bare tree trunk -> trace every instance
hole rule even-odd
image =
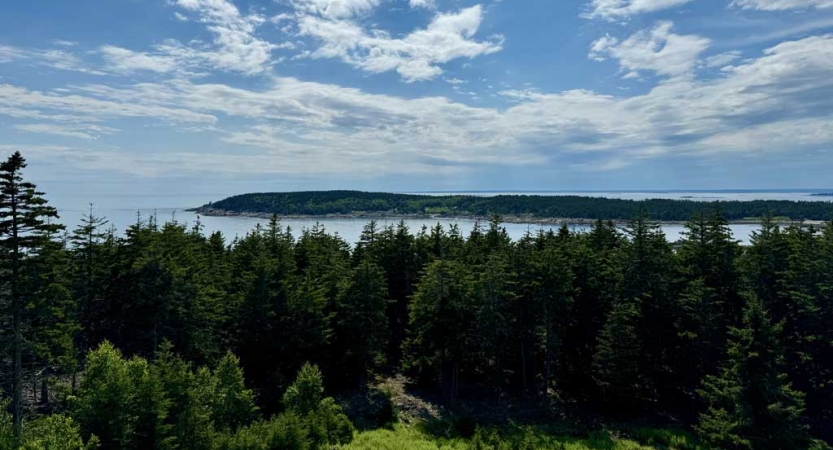
[[[47,364],[44,368],[42,377],[41,386],[41,405],[43,410],[45,411],[49,409],[49,402],[50,404],[48,381],[49,383],[49,367]]]
[[[23,386],[22,373],[22,305],[18,290],[19,258],[18,228],[17,217],[17,200],[13,194],[11,200],[12,236],[12,277],[11,290],[13,317],[13,403],[12,407],[13,421],[13,430],[15,438],[19,443],[22,431],[22,390]]]

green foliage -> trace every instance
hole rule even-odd
[[[168,426],[163,422],[167,416],[170,402],[165,396],[159,378],[143,358],[124,359],[121,352],[106,342],[87,355],[85,376],[76,396],[71,398],[72,415],[81,425],[88,435],[98,436],[104,449],[148,449],[169,447]]]
[[[335,341],[339,343],[350,343],[340,353],[344,370],[344,377],[357,379],[358,386],[363,386],[368,373],[384,364],[384,354],[388,332],[388,325],[385,313],[387,305],[387,286],[382,269],[366,259],[360,263],[343,285],[337,300],[337,311],[335,327]]]
[[[664,199],[634,200],[564,196],[503,195],[489,197],[483,196],[437,196],[347,191],[315,191],[311,192],[261,193],[236,195],[203,207],[208,210],[263,213],[283,215],[307,215],[314,216],[332,214],[374,213],[397,214],[434,214],[490,216],[495,214],[506,215],[526,215],[536,217],[629,220],[644,211],[657,220],[680,221],[687,220],[703,207],[713,211],[718,206],[730,220],[763,217],[769,214],[788,217],[794,220],[830,220],[833,216],[833,204],[826,202],[798,201],[730,201],[708,202]]]
[[[608,433],[602,432],[593,433],[585,438],[568,437],[551,434],[540,428],[535,427],[479,428],[472,438],[448,438],[438,437],[415,428],[397,424],[393,429],[382,429],[358,433],[355,440],[348,445],[338,447],[344,450],[398,450],[402,449],[431,450],[520,450],[547,449],[582,450],[706,450],[690,436],[682,432],[654,429],[639,429],[629,433],[630,439],[617,438]]]
[[[279,415],[271,420],[257,422],[247,427],[241,428],[231,435],[218,435],[213,443],[212,450],[300,450],[317,449],[310,442],[308,436],[308,430],[305,422],[295,414],[288,413]]]
[[[783,351],[778,338],[781,331],[780,325],[772,325],[760,302],[754,298],[750,298],[744,318],[744,328],[733,329],[728,361],[719,376],[707,376],[701,393],[708,406],[697,428],[704,440],[719,448],[734,449],[765,449],[806,448],[808,441],[807,431],[801,419],[804,407],[803,395],[791,388],[783,372]]]
[[[42,417],[25,425],[21,450],[93,450],[99,447],[98,439],[94,435],[85,443],[81,436],[80,429],[71,417],[56,414]]]
[[[636,324],[639,318],[637,307],[631,303],[620,301],[615,304],[602,331],[593,365],[594,377],[598,385],[604,403],[610,408],[617,412],[632,412],[639,397],[639,378],[637,360],[639,352],[639,345],[636,333]]]
[[[86,440],[95,434],[104,449],[208,449],[214,446],[326,446],[350,440],[354,430],[339,406],[323,392],[366,398],[381,376],[398,383],[408,374],[417,386],[406,384],[364,419],[388,427],[397,414],[394,399],[406,424],[414,413],[436,415],[411,390],[442,401],[456,414],[458,435],[475,436],[481,447],[521,446],[614,448],[639,445],[602,432],[583,440],[544,440],[536,430],[486,430],[482,416],[507,414],[544,421],[553,413],[581,421],[580,430],[610,421],[612,413],[674,418],[683,426],[697,422],[706,439],[737,447],[820,447],[809,437],[833,441],[833,224],[780,226],[764,209],[793,217],[816,216],[833,207],[824,203],[631,201],[561,197],[444,197],[332,192],[240,196],[217,206],[299,214],[352,213],[424,214],[434,212],[493,217],[467,234],[457,226],[425,226],[413,233],[402,223],[391,227],[369,222],[354,248],[319,224],[294,236],[277,218],[228,244],[220,233],[204,236],[199,222],[192,227],[141,217],[121,235],[91,211],[72,235],[60,239],[42,195],[19,176],[25,162],[16,154],[0,174],[0,250],[3,279],[0,341],[8,351],[0,361],[17,419],[30,412],[30,424],[66,431],[70,443],[78,443],[68,423],[40,421],[51,412],[68,413]],[[513,243],[496,215],[634,218],[623,230],[610,220],[597,220],[588,232],[539,230]],[[750,245],[742,246],[732,238],[727,218],[765,216]],[[11,191],[18,190],[29,205],[17,240],[9,235]],[[670,244],[653,219],[689,219],[682,241]],[[0,450],[10,447],[23,424],[0,416]],[[682,438],[637,433],[631,436],[648,445],[685,448]],[[766,315],[749,306],[744,320],[745,297],[755,296]]]
[[[13,430],[13,419],[11,414],[9,414],[8,410],[11,400],[4,397],[2,391],[0,391],[0,450],[13,450],[16,445],[16,441]]]
[[[283,402],[287,410],[294,412],[300,415],[305,415],[310,413],[316,409],[321,401],[324,392],[322,375],[317,366],[313,366],[307,363],[301,368],[295,381],[287,390],[283,398]]]
[[[223,431],[235,431],[238,427],[247,425],[254,419],[257,409],[255,405],[253,392],[245,387],[243,373],[240,367],[238,358],[229,352],[220,362],[213,374],[213,400],[211,416],[216,429]]]
[[[287,390],[284,396],[284,403],[289,413],[297,415],[305,420],[310,432],[310,438],[315,446],[346,443],[353,439],[353,426],[339,405],[331,398],[323,398],[323,381],[319,367],[305,364],[299,372],[295,381]]]

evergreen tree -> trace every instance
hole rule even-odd
[[[437,379],[441,381],[444,395],[447,401],[456,401],[459,386],[461,367],[465,367],[472,357],[474,346],[475,321],[471,275],[460,265],[452,261],[438,260],[429,264],[417,288],[410,306],[410,335],[405,345],[407,352],[406,367],[415,373],[422,382]]]
[[[22,428],[23,399],[22,394],[23,385],[22,368],[24,297],[23,299],[21,272],[26,254],[43,246],[45,236],[58,231],[64,227],[49,221],[58,217],[57,211],[48,205],[43,193],[36,190],[36,185],[23,179],[22,172],[26,167],[25,159],[18,151],[0,165],[0,251],[8,256],[9,274],[7,278],[8,291],[11,307],[13,338],[12,342],[13,356],[13,385],[12,410],[14,425],[14,434],[19,440]]]
[[[87,436],[93,435],[99,437],[103,449],[162,449],[171,447],[169,427],[165,422],[170,402],[165,396],[161,382],[146,360],[136,357],[127,360],[110,343],[105,342],[87,355],[86,370],[76,395],[72,399],[72,417],[80,423]]]
[[[70,239],[76,257],[73,262],[74,276],[74,294],[79,300],[79,315],[87,330],[81,337],[100,336],[103,322],[107,320],[103,315],[107,310],[104,304],[102,279],[106,276],[105,261],[102,261],[103,241],[111,237],[103,228],[109,223],[106,219],[95,215],[91,203],[89,212],[82,217],[80,225],[73,230]],[[81,356],[91,347],[91,342],[79,342],[77,347]]]
[[[510,335],[513,325],[511,311],[517,296],[513,292],[515,280],[505,256],[495,252],[482,267],[475,284],[476,306],[476,328],[477,340],[480,344],[480,361],[488,361],[492,374],[492,384],[499,402],[502,397]]]
[[[615,302],[602,330],[593,362],[593,376],[598,386],[603,408],[615,413],[628,414],[634,414],[640,395],[641,389],[639,379],[638,357],[640,350],[637,332],[637,325],[639,321],[639,310],[638,305],[626,300]]]
[[[74,373],[77,366],[76,359],[75,342],[80,330],[77,318],[77,303],[70,290],[70,256],[63,241],[57,241],[46,234],[42,246],[36,254],[30,254],[25,272],[24,283],[28,285],[25,289],[29,298],[27,305],[27,340],[33,351],[33,357],[42,368],[41,375],[41,408],[46,411],[50,409],[50,398],[49,387],[53,373]]]
[[[341,355],[345,379],[355,379],[360,387],[364,386],[368,374],[384,364],[384,352],[388,335],[388,324],[385,312],[388,304],[386,284],[383,271],[376,265],[366,260],[356,267],[351,277],[346,280],[339,295],[335,321],[335,341],[339,347],[338,353]]]
[[[213,403],[211,407],[211,417],[215,428],[222,431],[232,431],[249,424],[254,420],[257,409],[254,402],[254,393],[245,387],[243,372],[239,365],[239,359],[229,352],[221,361],[213,373]]]
[[[729,358],[718,376],[707,376],[700,392],[709,408],[701,416],[697,429],[705,441],[720,448],[773,450],[806,448],[808,441],[807,431],[803,423],[804,396],[790,387],[784,369],[783,351],[779,338],[781,326],[772,324],[760,301],[753,297],[749,301],[744,317],[743,327],[732,329],[729,351]]]
[[[681,339],[676,365],[678,379],[685,396],[692,400],[696,398],[695,392],[704,376],[716,374],[718,366],[715,361],[723,361],[726,356],[726,344],[730,327],[740,325],[743,306],[737,258],[741,251],[720,211],[716,210],[710,213],[701,210],[687,224],[677,253],[684,285],[679,296],[679,314],[676,326]]]
[[[679,393],[675,381],[677,373],[674,357],[680,345],[677,330],[674,325],[679,314],[676,299],[676,261],[670,245],[658,224],[641,214],[624,229],[630,240],[622,253],[624,257],[621,300],[638,308],[639,322],[637,328],[639,343],[638,361],[640,389],[646,390],[650,398],[656,399],[669,406],[676,404]]]
[[[587,235],[578,235],[564,244],[572,275],[574,297],[567,314],[560,357],[559,382],[564,391],[574,398],[585,399],[597,397],[597,386],[592,377],[587,375],[593,373],[593,363],[597,350],[598,338],[621,288],[624,240],[612,222],[597,221]]]

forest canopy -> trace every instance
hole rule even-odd
[[[512,241],[497,216],[465,233],[456,226],[409,229],[404,221],[383,227],[370,220],[354,247],[320,225],[293,235],[277,218],[230,242],[219,232],[206,233],[201,224],[161,223],[147,216],[120,233],[92,211],[68,232],[43,194],[24,178],[25,160],[17,153],[0,165],[0,450],[180,450],[364,449],[387,448],[520,449],[829,450],[833,431],[833,221],[817,225],[782,224],[765,217],[747,246],[740,246],[720,209],[694,211],[679,242],[669,244],[657,222],[642,212],[622,226],[600,219],[585,231],[540,231]]]
[[[360,213],[377,214],[463,217],[470,216],[488,217],[492,215],[513,216],[548,219],[628,220],[643,213],[658,221],[686,221],[699,211],[719,209],[728,221],[756,220],[768,215],[795,221],[808,220],[833,220],[833,202],[815,201],[760,200],[748,201],[707,201],[661,199],[633,200],[563,195],[553,196],[531,195],[506,195],[486,196],[464,195],[422,195],[349,191],[308,191],[310,192],[254,193],[234,196],[202,206],[197,211],[210,214],[225,213],[243,213],[276,214],[280,216],[305,215],[312,216],[335,215],[347,215]]]

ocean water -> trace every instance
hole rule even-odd
[[[162,196],[145,196],[133,198],[100,197],[93,205],[94,215],[105,217],[120,233],[139,219],[146,220],[153,215],[160,223],[174,220],[190,227],[196,222],[198,216],[185,210],[206,203],[209,199],[172,195]],[[833,201],[833,197],[812,196],[813,193],[833,191],[802,191],[568,191],[516,192],[421,192],[430,195],[462,194],[474,195],[524,194],[529,195],[576,195],[640,200],[650,198],[686,199],[707,201],[718,200],[757,200]],[[283,219],[282,224],[291,228],[296,236],[304,229],[308,229],[320,222],[330,233],[336,233],[351,244],[357,241],[368,220],[362,219]],[[199,217],[205,233],[221,231],[229,242],[236,237],[242,237],[260,224],[265,225],[269,220],[244,217]],[[89,212],[88,199],[63,198],[59,196],[51,201],[59,210],[61,217],[60,222],[71,228],[77,226],[84,214]],[[439,223],[445,227],[457,224],[463,233],[467,235],[474,226],[474,221],[459,219],[439,219],[413,220],[404,221],[414,234],[423,226],[431,227]],[[519,224],[512,223],[504,225],[512,239],[518,239],[526,233],[559,228],[551,225]],[[731,226],[735,238],[747,244],[754,230],[758,229],[757,225],[740,224]],[[680,225],[666,225],[662,227],[668,239],[673,242],[679,239],[685,228]],[[378,225],[397,224],[398,220],[379,220]],[[572,226],[575,231],[586,231],[588,227]]]

